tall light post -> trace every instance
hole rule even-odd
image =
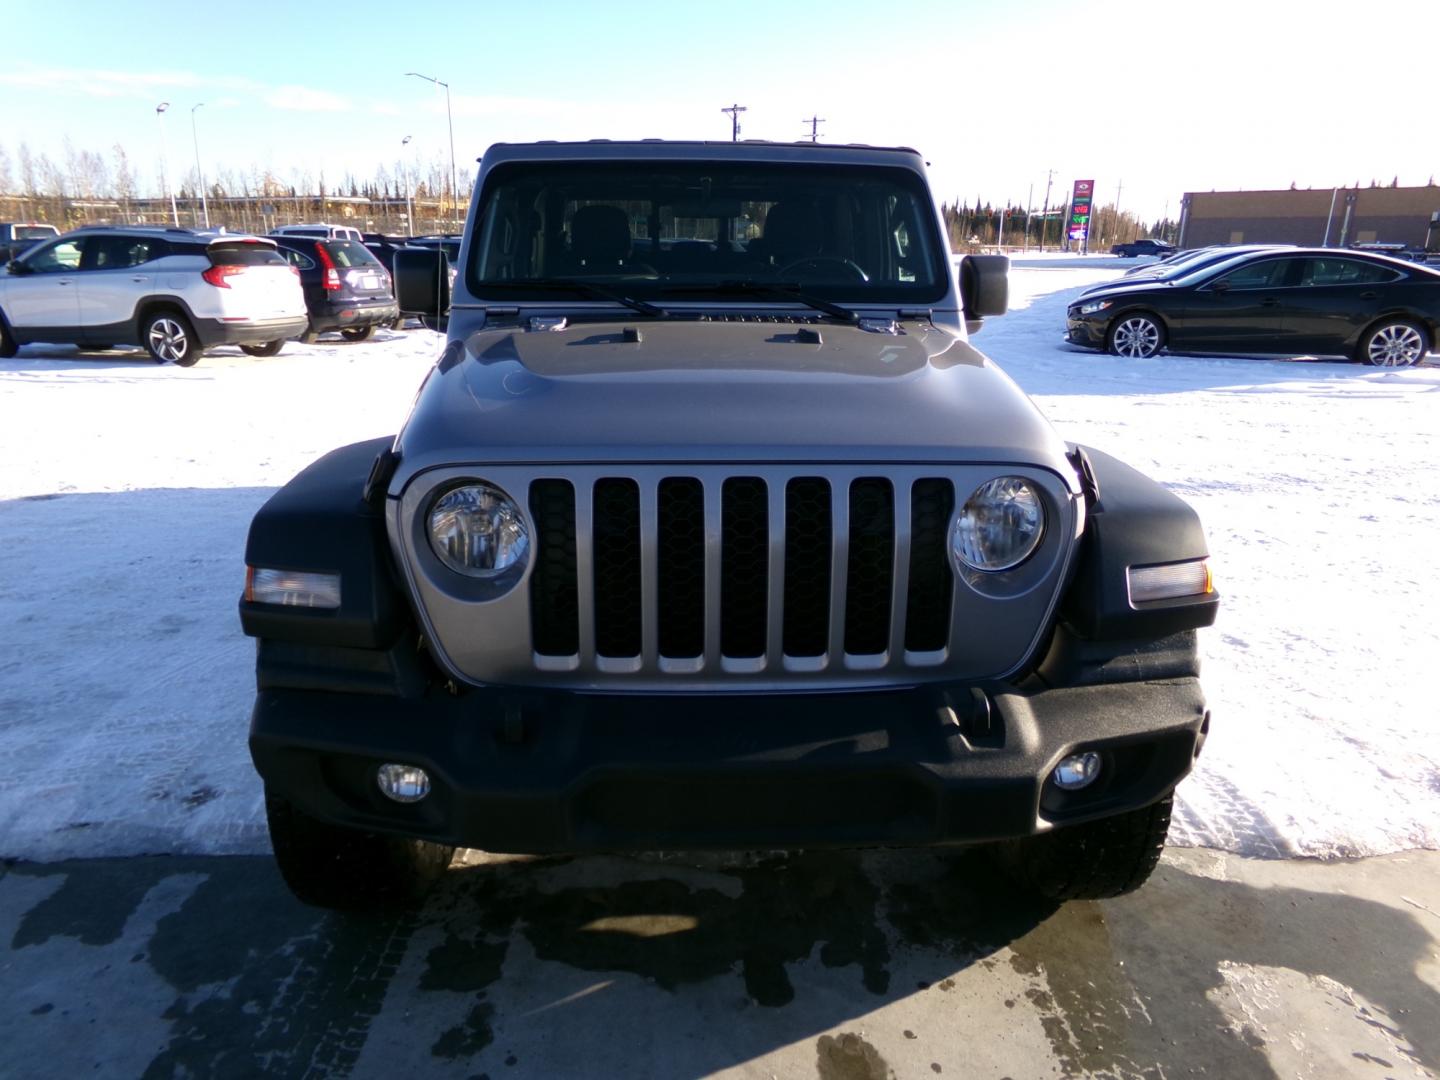
[[[410,235],[415,235],[415,231],[412,199],[413,179],[402,155],[401,165],[405,177],[407,212],[407,229]],[[405,135],[402,140],[402,149],[412,141],[412,135]]]
[[[445,88],[447,108],[447,122],[449,126],[449,139],[452,180],[452,200],[458,208],[458,174],[456,168],[453,133],[453,115],[451,109],[451,101],[449,84],[437,78],[414,72],[406,72],[407,76],[419,77],[436,85]]]
[[[192,116],[192,140],[194,144],[195,161],[204,219],[204,225],[207,230],[210,226],[210,220],[208,214],[208,202],[205,190],[206,186],[201,166],[198,148],[198,137],[196,129],[195,111],[206,103],[202,102],[192,106],[191,112]]]
[[[160,163],[162,187],[162,197],[168,193],[172,209],[172,217],[174,225],[178,228],[178,210],[173,192],[168,187],[166,172],[166,165],[167,153],[163,115],[169,108],[169,102],[162,102],[156,107],[157,121],[160,129],[161,149],[161,159]]]

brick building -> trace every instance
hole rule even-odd
[[[1361,243],[1401,243],[1417,248],[1426,246],[1427,234],[1432,247],[1440,244],[1440,186],[1432,184],[1424,187],[1388,187],[1186,193],[1182,200],[1178,243],[1181,248],[1234,243],[1292,243],[1302,245],[1344,246]]]

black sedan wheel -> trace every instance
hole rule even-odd
[[[1409,321],[1394,321],[1381,324],[1366,334],[1360,344],[1359,357],[1362,362],[1378,367],[1408,367],[1419,363],[1428,352],[1428,343],[1424,330]]]
[[[285,343],[284,339],[258,344],[243,344],[239,346],[243,353],[255,357],[271,357],[279,354]]]
[[[371,340],[376,335],[377,328],[374,324],[363,327],[355,327],[345,328],[340,331],[342,337],[347,341],[360,342]]]
[[[1148,358],[1154,356],[1164,344],[1164,330],[1154,318],[1146,315],[1130,315],[1121,319],[1111,328],[1109,339],[1109,351],[1116,355],[1137,358]]]

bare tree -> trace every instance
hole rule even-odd
[[[8,152],[0,145],[0,193],[9,194],[14,191],[14,183],[12,175],[10,158]]]
[[[22,141],[18,153],[18,160],[20,173],[19,177],[23,192],[26,196],[33,197],[38,194],[37,171],[35,163],[27,144]]]

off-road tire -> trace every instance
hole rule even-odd
[[[306,905],[335,910],[367,911],[416,905],[450,865],[454,847],[421,840],[370,833],[326,824],[304,814],[286,799],[266,789],[266,812],[273,853],[282,876],[292,893]]]
[[[253,357],[272,357],[279,354],[285,343],[284,339],[257,344],[243,344],[239,346],[242,352]]]
[[[340,332],[343,339],[353,342],[365,342],[374,338],[377,331],[377,325],[372,324],[364,327],[352,327],[344,328]]]
[[[193,366],[200,359],[203,349],[193,327],[183,314],[172,309],[164,308],[149,313],[142,319],[140,340],[156,363],[173,363],[181,367]]]
[[[1173,795],[1150,806],[1097,821],[1057,828],[1047,833],[1004,842],[996,849],[999,860],[1009,875],[1023,887],[1054,901],[1113,898],[1140,888],[1157,865],[1162,852],[1171,815]]]

